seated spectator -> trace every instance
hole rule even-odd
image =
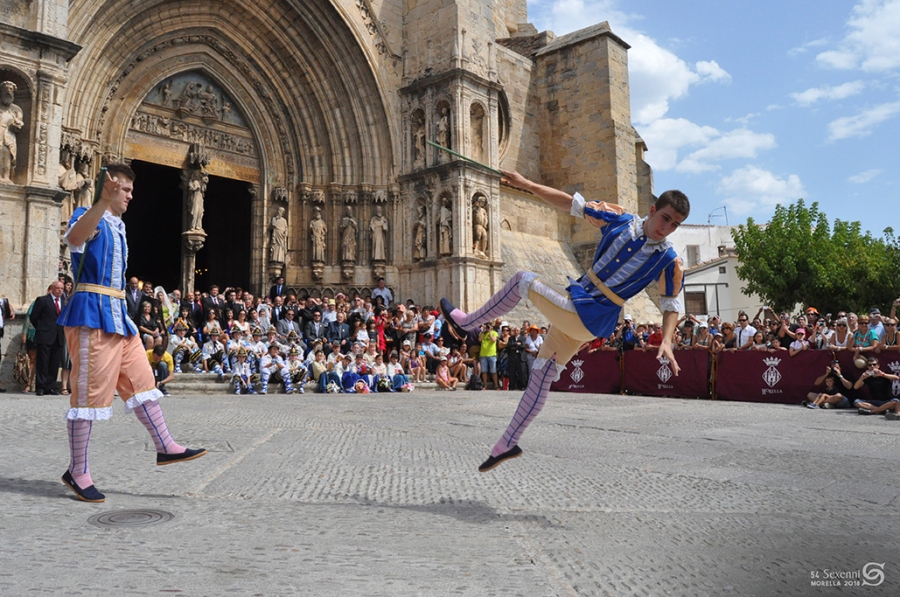
[[[844,395],[838,384],[842,385],[845,390],[850,390],[853,386],[851,382],[842,376],[839,362],[835,360],[826,368],[826,373],[816,379],[815,385],[819,386],[824,383],[824,389],[820,392],[810,392],[805,400],[800,403],[810,409],[826,408],[850,408],[850,399]]]
[[[447,357],[441,357],[435,375],[435,381],[437,384],[439,389],[445,390],[456,391],[459,381],[455,376],[451,375]]]
[[[153,311],[153,304],[149,301],[145,301],[140,304],[140,313],[138,323],[138,327],[145,345],[146,350],[151,350],[155,347],[162,346],[162,335],[159,329],[159,321]]]
[[[432,333],[425,333],[423,337],[423,341],[420,346],[419,354],[424,357],[424,362],[428,373],[434,373],[439,363],[440,351],[437,345],[432,340]]]
[[[867,361],[867,369],[853,385],[854,389],[859,389],[864,385],[868,388],[870,399],[866,400],[858,399],[854,401],[854,406],[858,408],[858,415],[869,415],[891,412],[896,418],[900,399],[894,397],[892,393],[892,381],[900,380],[900,376],[885,373],[881,371],[879,361],[871,356]]]
[[[806,332],[805,328],[801,327],[796,330],[796,340],[792,342],[789,348],[789,353],[792,357],[801,352],[809,348],[809,344],[806,340]]]
[[[448,366],[451,375],[463,383],[468,379],[468,368],[462,355],[459,349],[453,349],[448,359]],[[519,359],[520,367],[524,372],[524,360],[522,359],[521,354],[511,358],[515,358]],[[512,386],[512,378],[510,381],[510,386]]]
[[[390,357],[389,362],[386,366],[386,375],[391,381],[394,391],[399,391],[406,392],[410,391],[412,387],[408,378],[399,362],[399,354],[395,351],[390,353]]]
[[[305,394],[304,386],[308,376],[308,368],[303,359],[303,352],[299,349],[295,347],[289,350],[289,354],[286,366],[291,381],[293,385],[294,393]],[[337,391],[340,391],[340,384],[338,383]]]
[[[413,377],[416,382],[424,382],[426,379],[426,374],[427,372],[425,352],[423,349],[421,344],[417,343],[412,355],[409,360],[409,375]]]
[[[243,347],[238,350],[235,361],[233,365],[232,380],[235,395],[248,394],[256,394],[254,383],[254,375],[248,360],[249,352]]]
[[[156,386],[165,397],[169,395],[165,385],[173,380],[175,371],[174,364],[171,355],[167,353],[164,347],[159,345],[145,352],[154,374]]]

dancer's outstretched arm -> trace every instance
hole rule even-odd
[[[677,376],[680,372],[680,367],[677,363],[672,350],[671,344],[673,340],[674,334],[678,319],[678,313],[673,311],[665,311],[663,314],[663,320],[662,341],[657,354],[657,359],[665,357],[669,359],[671,363],[673,373]]]
[[[569,212],[572,205],[572,196],[562,191],[532,182],[517,172],[513,171],[503,171],[503,177],[500,181],[514,187],[531,193],[537,196],[550,205],[562,211]]]

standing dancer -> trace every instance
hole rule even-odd
[[[573,197],[561,191],[532,182],[516,172],[503,172],[504,182],[534,194],[552,206],[587,220],[601,230],[601,238],[590,269],[577,280],[570,280],[565,294],[546,284],[533,273],[520,271],[480,309],[468,314],[456,309],[448,299],[441,299],[441,309],[454,336],[464,338],[468,332],[511,311],[522,298],[529,300],[544,314],[552,326],[535,360],[530,380],[511,423],[484,463],[478,469],[482,472],[490,471],[504,461],[522,455],[518,442],[523,432],[543,407],[550,387],[582,344],[598,337],[608,337],[614,329],[625,301],[658,279],[663,315],[663,340],[656,358],[669,360],[676,376],[680,370],[672,353],[671,340],[681,307],[678,296],[683,286],[683,265],[667,238],[689,214],[689,200],[682,192],[675,190],[663,192],[644,219],[625,213],[623,207],[602,202],[586,202],[578,192]]]
[[[71,455],[70,466],[61,479],[83,501],[102,502],[106,497],[94,487],[88,464],[88,447],[93,421],[110,419],[115,390],[123,398],[126,412],[133,412],[151,435],[157,451],[157,466],[194,459],[206,454],[206,449],[188,449],[175,443],[169,433],[158,400],[163,394],[157,389],[154,377],[136,327],[127,313],[124,276],[127,260],[126,230],[121,218],[132,198],[135,176],[131,168],[123,164],[109,164],[100,198],[88,209],[80,206],[73,214],[65,238],[80,276],[74,293],[59,318],[59,324],[65,326],[65,334],[73,365],[70,407],[66,417]]]

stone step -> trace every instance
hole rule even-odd
[[[170,394],[179,395],[226,394],[231,392],[230,375],[226,374],[222,381],[217,381],[216,375],[203,373],[184,373],[176,374],[173,382],[168,383],[166,387]],[[427,390],[438,390],[437,384],[432,381],[420,383],[414,383],[416,389]],[[278,386],[270,383],[270,391]],[[307,391],[311,390],[308,383]],[[281,392],[280,386],[276,391]]]

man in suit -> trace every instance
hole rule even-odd
[[[336,314],[337,320],[328,325],[327,338],[332,343],[336,341],[340,342],[340,352],[346,354],[350,349],[351,344],[349,327],[345,320],[347,316],[341,311]]]
[[[15,317],[15,313],[10,303],[8,298],[0,297],[0,358],[2,358],[2,340],[4,336],[4,329],[6,322],[14,318]],[[0,388],[0,393],[5,393],[7,389],[3,388]]]
[[[191,316],[194,328],[200,330],[204,324],[205,320],[205,311],[203,305],[203,299],[202,295],[199,291],[195,291],[192,295],[193,297],[190,304],[191,310]]]
[[[215,285],[211,285],[209,292],[209,296],[203,299],[203,305],[204,313],[207,313],[210,309],[214,309],[217,313],[217,319],[221,320],[226,305],[224,299],[219,294],[219,287]]]
[[[49,285],[48,294],[38,298],[35,302],[29,319],[35,328],[35,342],[37,349],[35,383],[37,396],[50,395],[58,395],[55,386],[64,346],[66,342],[63,327],[57,324],[57,318],[65,305],[62,297],[64,289],[63,283],[58,280]]]
[[[139,305],[143,295],[139,286],[139,281],[137,277],[133,277],[129,279],[128,286],[126,290],[126,298],[127,314],[135,323],[139,317]]]
[[[274,299],[274,303],[272,308],[271,321],[273,325],[278,321],[285,318],[287,311],[286,307],[284,305],[284,300],[282,296],[278,296]]]
[[[300,335],[301,331],[299,324],[294,318],[294,312],[288,309],[285,313],[284,318],[279,320],[275,324],[275,326],[279,336],[286,338],[289,333],[293,331]]]
[[[327,326],[321,320],[321,311],[312,311],[312,319],[304,326],[304,333],[308,346],[310,346],[317,340],[324,340],[326,337]]]
[[[285,279],[283,276],[279,276],[276,280],[276,282],[271,288],[269,294],[270,299],[274,302],[276,297],[284,297],[287,290],[285,284]]]

